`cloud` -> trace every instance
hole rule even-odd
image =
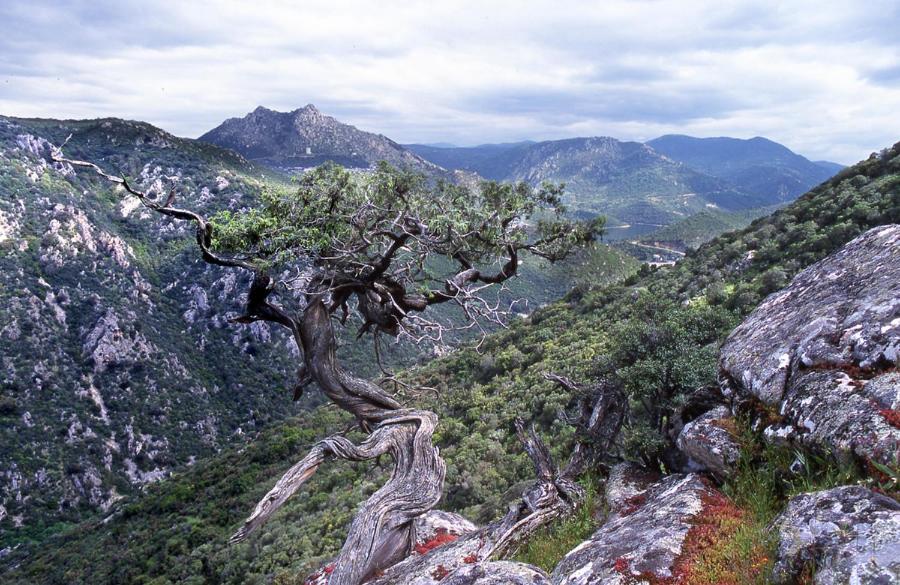
[[[463,144],[599,134],[641,140],[672,132],[700,135],[768,136],[810,157],[852,162],[900,139],[900,84],[898,80],[900,9],[894,0],[875,0],[868,3],[741,0],[737,2],[625,0],[599,2],[535,1],[362,2],[216,1],[177,2],[5,0],[0,7],[0,114],[72,118],[111,116],[143,119],[180,135],[197,136],[229,117],[242,115],[260,104],[287,111],[311,102],[342,120],[405,142],[449,141]]]

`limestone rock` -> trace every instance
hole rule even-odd
[[[735,421],[726,407],[719,407],[710,411],[685,425],[676,441],[678,448],[694,462],[718,476],[723,477],[730,474],[738,460],[740,455],[740,446],[731,431]]]
[[[757,400],[778,410],[783,422],[766,430],[768,436],[831,450],[840,455],[851,453],[867,459],[889,463],[900,449],[900,433],[896,408],[900,398],[900,386],[893,371],[900,362],[900,225],[878,226],[855,239],[838,252],[801,272],[787,288],[768,297],[727,339],[721,351],[720,372],[723,390],[739,400]]]
[[[817,585],[847,584],[870,585],[896,583],[900,582],[900,503],[859,486],[845,486],[828,490],[795,496],[773,524],[780,534],[774,576],[776,583],[794,583],[804,569],[813,567],[814,581]]]
[[[705,498],[715,493],[698,475],[669,475],[642,493],[630,498],[631,506],[620,511],[601,527],[586,541],[568,553],[554,570],[551,578],[553,585],[586,585],[624,583],[646,583],[653,579],[659,580],[673,578],[675,564],[680,556],[694,517],[703,511]]]

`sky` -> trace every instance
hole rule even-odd
[[[119,117],[147,121],[180,136],[196,137],[230,117],[243,116],[259,105],[285,112],[312,103],[327,115],[402,142],[472,144],[601,135],[642,142],[666,133],[747,138],[764,135],[810,158],[850,164],[900,140],[900,0],[786,0],[476,1],[208,1],[0,0],[0,115],[65,118]]]

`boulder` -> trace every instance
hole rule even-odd
[[[431,510],[414,520],[415,541],[411,556],[406,559],[421,557],[438,548],[454,543],[464,535],[475,533],[479,528],[467,519],[459,514],[437,510]],[[328,563],[309,576],[304,580],[304,585],[327,585],[334,566],[333,561]]]
[[[449,537],[454,540],[460,536],[477,531],[478,527],[467,519],[459,514],[437,510],[432,510],[417,518],[414,522],[415,535],[416,535],[414,548],[420,550],[431,547],[436,541],[445,540]]]
[[[734,435],[734,419],[728,409],[723,406],[712,410],[685,425],[677,438],[676,443],[679,449],[689,458],[691,462],[721,478],[728,476],[733,470],[740,456],[740,445]]]
[[[550,579],[554,585],[576,585],[626,583],[647,583],[676,578],[676,564],[683,554],[686,541],[695,517],[704,511],[708,499],[718,495],[699,475],[669,475],[644,491],[635,492],[618,511],[587,540],[568,553],[554,569]]]
[[[773,523],[780,536],[773,577],[776,583],[795,583],[803,572],[812,571],[814,584],[823,585],[841,584],[886,585],[900,582],[900,505],[894,500],[859,486],[844,486],[828,490],[795,496]]]
[[[760,402],[778,413],[765,422],[767,436],[774,440],[787,440],[833,451],[837,455],[851,454],[888,464],[900,451],[900,390],[895,369],[900,362],[900,226],[890,225],[872,229],[847,244],[844,248],[798,274],[788,287],[769,296],[727,339],[720,352],[720,381],[724,392],[739,402]]]

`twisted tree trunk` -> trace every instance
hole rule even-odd
[[[535,530],[574,510],[584,495],[574,480],[591,458],[579,446],[568,464],[561,472],[533,428],[527,429],[517,420],[517,433],[534,464],[538,481],[509,510],[506,516],[427,559],[409,558],[416,539],[413,520],[435,507],[441,497],[446,466],[432,440],[438,417],[431,411],[405,409],[375,384],[349,374],[336,362],[336,342],[329,312],[320,300],[309,305],[294,332],[304,351],[304,365],[308,374],[337,405],[353,414],[370,434],[359,446],[339,434],[317,443],[306,457],[291,468],[265,496],[231,541],[240,541],[265,521],[314,474],[328,456],[354,461],[369,461],[387,453],[395,464],[390,480],[363,503],[351,524],[345,542],[328,577],[328,585],[357,585],[381,574],[377,583],[402,583],[413,573],[431,574],[433,564],[445,570],[504,556]],[[621,423],[620,405],[613,394],[597,390],[582,397],[577,427],[604,440],[617,433]],[[547,378],[576,387],[573,382],[555,375]]]
[[[357,446],[343,436],[333,436],[318,443],[305,458],[291,468],[260,502],[240,530],[232,537],[232,541],[240,541],[264,522],[311,477],[328,456],[355,461],[371,460],[385,454],[392,458],[394,466],[391,478],[362,505],[352,523],[329,580],[332,585],[356,585],[409,555],[415,540],[412,520],[433,508],[441,498],[446,466],[432,440],[438,416],[429,411],[404,409],[377,385],[349,374],[336,362],[334,333],[328,312],[323,304],[317,301],[308,307],[300,324],[298,335],[303,348],[307,373],[338,406],[354,414],[366,429],[373,429],[368,438]]]

